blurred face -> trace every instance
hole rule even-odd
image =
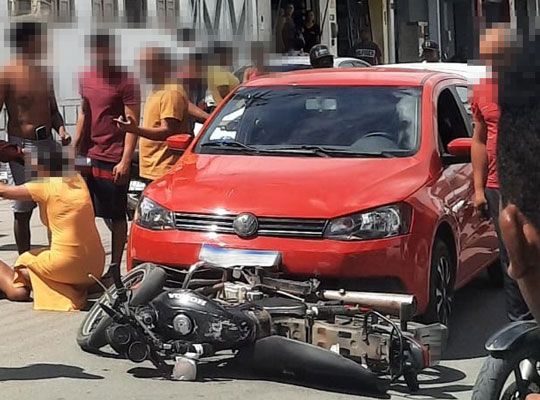
[[[294,5],[290,4],[289,4],[286,9],[286,15],[291,18],[294,13]]]
[[[510,40],[510,30],[508,26],[504,24],[497,24],[492,28],[486,29],[480,37],[479,52],[480,59],[487,65],[492,65],[500,63],[504,58],[504,49]]]
[[[43,57],[47,50],[47,44],[45,35],[38,35],[30,37],[23,46],[23,50],[26,55],[32,56],[38,59]]]
[[[310,11],[307,16],[307,20],[310,22],[314,22],[315,20],[315,14],[311,11]]]
[[[423,54],[424,54],[424,56],[425,60],[430,61],[438,61],[439,59],[438,53],[436,50],[426,49]]]
[[[114,48],[108,47],[93,47],[91,50],[92,54],[92,58],[94,62],[97,66],[103,67],[107,67],[115,65],[114,59],[115,57]]]
[[[141,56],[139,61],[140,65],[141,71],[146,80],[153,83],[162,83],[169,77],[171,69],[170,63],[168,61],[164,61],[164,57],[162,57],[158,49],[147,49]]]

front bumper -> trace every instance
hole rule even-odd
[[[180,268],[185,268],[198,261],[198,256],[202,244],[241,249],[260,250],[273,250],[281,252],[282,256],[281,270],[286,277],[316,277],[322,280],[353,281],[358,278],[369,282],[375,278],[388,281],[395,280],[399,281],[403,292],[414,294],[417,298],[420,313],[424,310],[428,300],[428,263],[420,260],[428,259],[427,255],[419,254],[412,249],[424,247],[415,245],[412,235],[379,240],[356,242],[348,242],[320,239],[301,239],[270,237],[259,237],[248,240],[242,239],[234,235],[173,230],[165,231],[151,231],[132,224],[128,248],[128,269],[142,262],[148,262]],[[376,292],[379,287],[367,288]]]

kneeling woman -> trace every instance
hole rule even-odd
[[[96,225],[92,203],[86,184],[80,175],[73,172],[71,158],[64,149],[52,141],[50,149],[41,149],[40,153],[32,155],[31,163],[27,156],[28,173],[32,173],[32,180],[24,185],[14,186],[0,184],[0,197],[13,200],[34,201],[39,205],[41,219],[51,232],[50,247],[37,250],[32,250],[20,255],[12,269],[4,263],[0,262],[0,291],[4,292],[8,299],[15,301],[30,301],[30,293],[33,292],[34,308],[38,310],[67,311],[78,310],[86,304],[87,289],[93,284],[89,274],[100,278],[104,270],[105,254]]]

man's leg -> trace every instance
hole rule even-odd
[[[14,235],[19,255],[30,250],[31,246],[31,242],[30,221],[32,214],[31,210],[30,212],[14,212]]]
[[[125,247],[127,239],[127,221],[125,217],[122,219],[116,219],[112,220],[112,248],[111,263],[120,265]]]
[[[30,301],[30,290],[25,287],[18,287],[14,286],[14,272],[9,266],[4,263],[0,261],[0,291],[5,293],[8,299],[12,301]]]
[[[509,264],[508,254],[500,233],[499,220],[500,198],[498,190],[489,188],[486,188],[485,192],[489,207],[489,211],[496,230],[499,243],[500,263],[504,273],[504,289],[508,319],[512,321],[527,320],[532,319],[532,316],[522,296],[517,282],[510,277],[507,272]]]

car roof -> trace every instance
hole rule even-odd
[[[415,87],[422,86],[427,79],[438,77],[438,79],[464,78],[458,75],[439,72],[416,69],[373,67],[367,68],[325,69],[297,71],[272,75],[266,77],[262,77],[244,84],[248,87],[290,85],[317,86],[342,86],[346,85],[387,86],[402,86]]]
[[[479,80],[488,76],[488,70],[485,66],[479,65],[473,65],[465,63],[413,63],[393,64],[385,65],[386,68],[397,68],[401,69],[403,68],[420,70],[433,71],[457,74],[463,76],[472,83],[475,83]]]
[[[273,67],[277,66],[288,65],[304,65],[309,66],[311,65],[309,56],[281,56],[283,57],[271,58],[269,61],[269,65]],[[365,64],[368,68],[369,64],[361,60],[355,58],[349,57],[334,57],[334,66],[337,67],[341,63],[345,61],[357,61]]]

